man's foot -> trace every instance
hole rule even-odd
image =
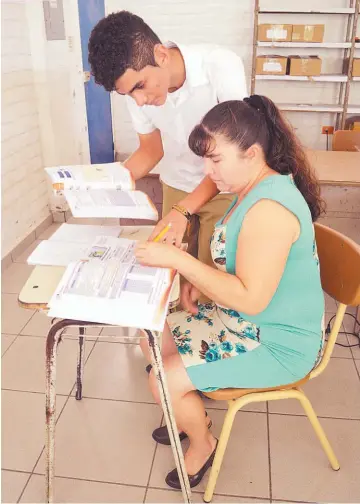
[[[216,451],[218,440],[211,435],[208,445],[204,450],[198,451],[200,450],[190,452],[191,445],[185,456],[185,463],[191,489],[199,484],[209,468],[212,466]],[[173,469],[166,477],[165,482],[172,488],[181,490],[181,487],[178,475],[177,469]]]
[[[152,368],[152,364],[148,364],[145,369],[148,374],[150,373]]]
[[[170,439],[168,432],[167,426],[165,425],[154,430],[152,434],[153,439],[158,443],[161,444],[165,445],[169,445],[171,444]],[[182,431],[183,432],[179,432],[179,436],[181,442],[182,441],[188,437],[186,433]],[[209,430],[212,426],[212,422],[208,416],[206,411],[206,417]]]

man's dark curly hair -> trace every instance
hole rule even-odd
[[[88,42],[89,61],[96,83],[101,85],[108,91],[114,91],[116,80],[124,74],[127,69],[131,68],[138,71],[148,65],[155,66],[154,51],[155,45],[161,43],[160,39],[144,21],[141,17],[124,10],[117,13],[111,14],[99,21],[92,31]]]

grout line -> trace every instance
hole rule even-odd
[[[121,403],[140,404],[155,406],[157,404],[154,402],[138,401],[134,401],[122,399],[105,398],[101,398],[83,395],[83,399],[93,400],[100,401],[119,402]],[[73,387],[72,392],[72,394],[74,389]]]
[[[32,473],[30,473],[28,478],[20,494],[20,496],[19,496],[17,501],[15,502],[19,503],[27,486],[28,486],[30,480],[32,476]]]
[[[2,471],[17,473],[23,474],[27,474],[31,475],[31,472],[30,471],[26,471],[13,469],[1,468]]]
[[[1,390],[13,392],[22,393],[34,394],[41,395],[45,395],[45,391],[43,392],[37,391],[23,390],[7,388],[2,387]],[[56,396],[59,397],[68,397],[68,394],[66,394],[56,393]],[[73,390],[73,387],[70,389]]]
[[[104,398],[100,398],[88,396],[83,395],[83,399],[98,401],[102,401],[117,402],[129,404],[141,404],[145,405],[156,406],[156,403],[145,402],[141,401],[134,401],[119,399]],[[317,415],[319,419],[332,420],[338,420],[358,422],[360,421],[360,418],[351,418],[341,417],[323,416]],[[302,418],[306,418],[306,414],[294,413],[287,413],[273,412],[269,411],[269,415],[280,416],[285,416]],[[6,388],[2,388],[2,390],[7,391],[19,393],[28,393],[33,394],[44,395],[46,392],[33,391],[19,390]],[[56,396],[59,397],[66,397],[74,399],[75,395],[72,395],[76,386],[76,381],[71,390],[71,394],[63,394],[57,393]],[[268,413],[265,411],[254,411],[240,410],[239,413],[254,414],[260,414],[265,415]],[[211,408],[207,407],[208,410],[215,411],[226,412],[226,409],[215,408]]]
[[[15,336],[13,341],[12,341],[8,347],[1,356],[1,358],[3,358],[12,346],[17,338],[18,338],[19,334],[15,335],[8,335],[11,336]],[[7,332],[6,334],[8,334]]]
[[[267,400],[266,405],[267,412],[266,410],[267,430],[268,451],[268,460],[269,480],[269,492],[270,502],[272,502],[272,473],[271,460],[270,439],[269,410],[269,405]]]
[[[158,446],[158,443],[156,443],[155,446],[153,457],[149,473],[149,475],[148,479],[144,496],[143,503],[145,503],[147,498],[147,495],[151,477],[154,464]],[[159,427],[161,427],[163,422],[164,416],[164,414],[162,414]]]
[[[323,416],[317,415],[318,419],[328,420],[327,419],[333,420],[337,420],[352,421],[359,422],[360,418],[355,418],[335,417]],[[302,418],[307,418],[306,414],[294,414],[274,412],[269,412],[270,415],[281,416],[286,416]]]
[[[145,489],[146,488],[144,485],[132,484],[128,483],[118,482],[103,480],[99,480],[86,478],[82,478],[69,476],[56,475],[55,478],[68,480],[87,482],[106,484],[119,486],[132,487]],[[38,476],[44,476],[44,473],[34,472],[33,475]]]

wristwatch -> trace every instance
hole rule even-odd
[[[191,220],[191,216],[192,216],[190,212],[184,207],[180,205],[174,204],[171,208],[177,211],[183,215],[189,221]]]

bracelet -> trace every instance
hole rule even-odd
[[[185,207],[175,204],[171,208],[177,211],[183,215],[188,221],[190,221],[192,216],[190,212],[185,208]]]

